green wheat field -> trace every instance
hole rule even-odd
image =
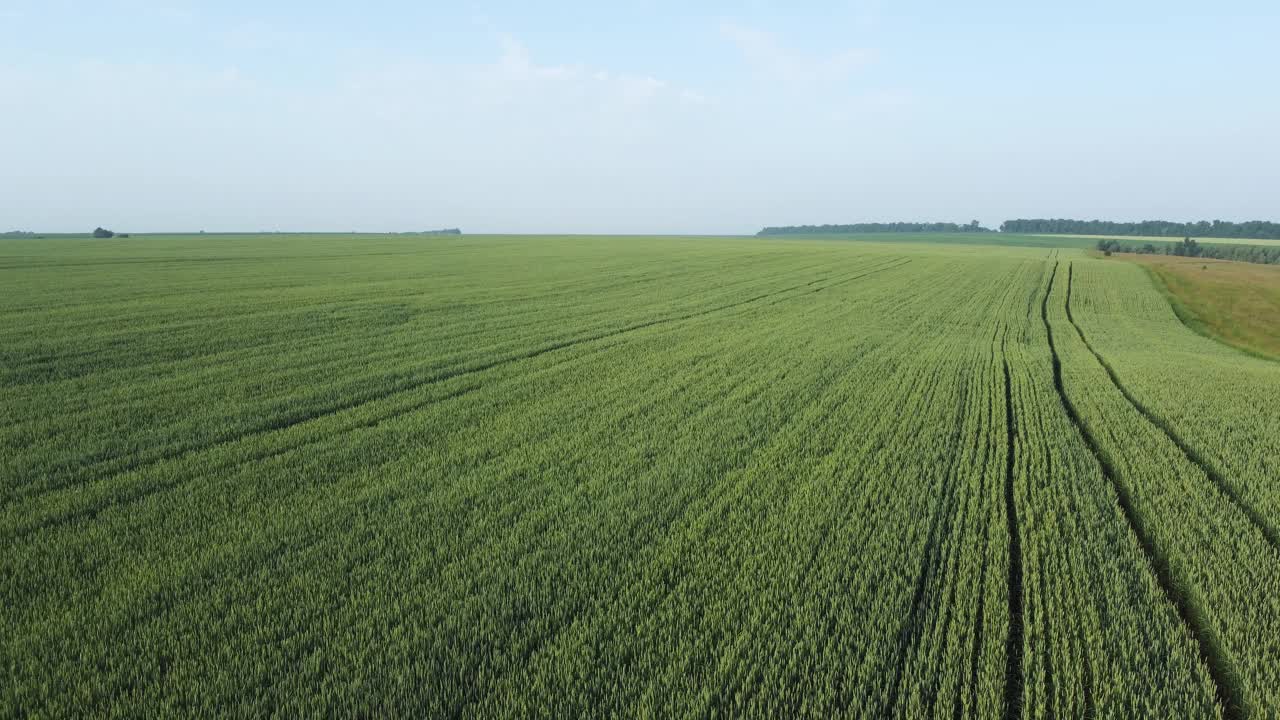
[[[1280,367],[1188,331],[1141,267],[1067,248],[754,238],[340,235],[209,235],[0,241],[0,663],[0,716],[111,717],[163,715],[497,717],[1275,717],[1280,705]]]

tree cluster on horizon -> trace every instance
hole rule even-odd
[[[810,225],[767,227],[760,231],[757,235],[857,234],[862,233],[921,233],[944,232],[994,232],[990,229],[982,226],[976,219],[965,225],[949,222],[899,222]]]
[[[1243,245],[1212,243],[1200,243],[1190,237],[1186,237],[1180,242],[1145,242],[1140,245],[1133,243],[1126,243],[1116,239],[1100,239],[1096,246],[1097,250],[1109,255],[1113,253],[1159,254],[1172,256],[1226,260],[1259,264],[1280,264],[1280,246]]]
[[[1063,234],[1141,236],[1178,238],[1183,237],[1261,239],[1280,239],[1280,223],[1256,220],[1237,223],[1219,220],[1182,223],[1162,220],[1149,220],[1137,222],[1121,222],[1097,220],[1047,219],[1016,219],[1006,221],[1000,225],[1000,232],[1027,234]]]

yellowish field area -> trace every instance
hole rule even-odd
[[[1236,347],[1280,359],[1280,267],[1228,261],[1155,255],[1123,255],[1146,267],[1157,279],[1183,321],[1197,331],[1220,339]]]

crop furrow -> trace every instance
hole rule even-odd
[[[127,463],[99,480],[106,481],[125,473],[150,467],[160,463],[207,451],[211,449],[298,426],[358,407],[457,378],[479,373],[591,342],[612,338],[648,328],[700,318],[716,313],[730,310],[812,285],[820,279],[753,296],[748,299],[676,316],[636,323],[616,329],[554,343],[479,364],[452,368],[442,372],[432,374],[421,380],[407,379],[394,383],[384,391],[344,399],[276,417],[242,432],[223,437],[207,444],[175,448],[139,463]],[[876,271],[859,275],[855,273],[851,280],[871,275]],[[797,294],[783,299],[794,299]]]
[[[477,384],[402,406],[373,412],[371,417],[355,417],[317,437],[314,432],[296,440],[286,439],[280,444],[259,450],[250,448],[248,455],[230,458],[223,462],[200,468],[200,473],[221,472],[252,463],[260,463],[296,450],[318,445],[329,445],[361,430],[371,429],[442,403],[462,397],[482,388],[484,384]],[[7,536],[15,539],[21,539],[37,531],[50,529],[79,521],[92,519],[111,508],[145,500],[154,495],[181,487],[199,475],[176,473],[166,481],[144,485],[133,490],[105,497],[102,501],[66,514],[46,517],[27,525],[20,525]],[[180,462],[202,452],[209,452],[249,438],[245,437],[212,445],[182,454],[149,462],[132,470],[117,473],[113,478],[132,472],[145,472],[166,462]],[[320,419],[327,419],[345,413],[354,413],[379,401],[402,396],[411,391],[395,393],[331,413]],[[616,343],[595,348],[589,353],[566,358],[544,368],[551,369],[563,364],[582,361],[621,344]],[[301,423],[281,431],[303,428]]]
[[[1024,676],[1022,670],[1024,628],[1023,623],[1023,592],[1022,555],[1014,488],[1015,473],[1014,469],[1016,430],[1012,398],[1012,389],[1007,352],[1002,359],[1004,392],[1006,413],[1006,466],[1004,491],[1009,540],[1009,565],[1008,572],[1009,628],[1006,645],[1006,663],[1004,693],[1004,717],[1008,720],[1021,716],[1024,687]]]
[[[1182,621],[1196,641],[1201,659],[1210,673],[1219,706],[1229,720],[1242,717],[1243,698],[1236,680],[1238,676],[1215,634],[1187,591],[1185,584],[1175,577],[1166,557],[1158,548],[1135,509],[1129,489],[1118,480],[1114,467],[1096,439],[1086,428],[1075,406],[1066,394],[1062,378],[1061,363],[1056,346],[1052,326],[1048,318],[1048,300],[1051,294],[1059,263],[1055,263],[1042,305],[1042,314],[1053,364],[1054,384],[1063,408],[1114,490],[1120,507],[1130,529],[1139,542],[1165,596],[1175,607]]]
[[[1237,488],[1231,483],[1208,461],[1185,441],[1173,427],[1152,412],[1130,392],[1112,367],[1088,340],[1081,326],[1073,317],[1071,307],[1073,267],[1069,262],[1066,298],[1066,315],[1085,346],[1096,359],[1121,395],[1148,421],[1168,438],[1192,464],[1198,467],[1230,501],[1234,503],[1271,545],[1280,553],[1280,532],[1259,511],[1243,498]]]

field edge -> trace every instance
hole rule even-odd
[[[1234,342],[1214,331],[1209,323],[1179,297],[1177,293],[1153,267],[1140,262],[1128,260],[1141,268],[1150,280],[1155,288],[1168,303],[1175,315],[1183,325],[1196,334],[1252,357],[1272,362],[1280,362],[1280,356],[1271,354],[1242,343]]]

